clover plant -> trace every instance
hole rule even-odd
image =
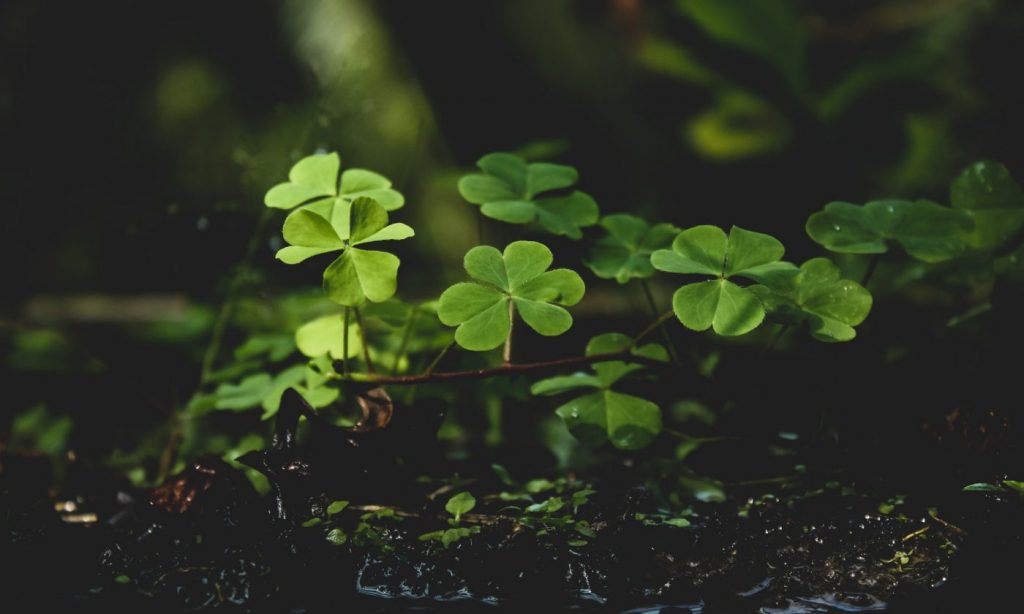
[[[656,272],[651,263],[651,255],[654,251],[669,248],[679,231],[674,225],[665,223],[651,225],[641,218],[627,214],[612,214],[603,217],[600,222],[607,234],[593,242],[588,258],[584,263],[601,279],[614,279],[622,285],[632,279],[644,279],[652,277]]]
[[[1014,180],[1004,165],[990,161],[979,161],[965,169],[952,183],[950,191],[951,203],[954,208],[965,213],[974,223],[974,227],[967,237],[967,241],[972,247],[984,250],[998,248],[1010,239],[1018,235],[1024,227],[1024,191]]]
[[[340,174],[341,160],[337,153],[325,154],[315,154],[304,158],[295,164],[289,173],[289,181],[275,185],[265,194],[265,206],[280,209],[292,209],[301,205],[306,205],[322,211],[331,208],[338,200],[351,201],[360,197],[371,198],[390,211],[404,206],[404,196],[393,188],[390,180],[380,174],[363,169],[348,169]]]
[[[890,242],[896,242],[913,258],[930,263],[946,261],[961,255],[967,247],[967,238],[974,225],[969,214],[925,200],[912,201],[891,199],[872,201],[862,206],[844,202],[829,202],[823,210],[811,215],[806,224],[806,229],[811,238],[831,251],[855,254],[880,254],[888,251]]]
[[[360,197],[351,202],[339,200],[333,205],[329,218],[309,208],[294,211],[285,220],[283,230],[284,240],[290,244],[278,251],[277,258],[287,264],[298,264],[311,257],[338,251],[342,252],[326,269],[323,274],[324,286],[329,299],[347,307],[357,307],[366,301],[381,302],[394,296],[397,285],[397,273],[400,262],[394,254],[357,247],[374,242],[406,239],[414,235],[412,228],[402,223],[389,224],[387,210],[376,201],[367,197]]]
[[[819,257],[804,262],[797,271],[782,270],[764,277],[764,285],[749,288],[762,300],[770,318],[784,324],[792,325],[806,322],[813,337],[821,341],[832,342],[852,340],[856,335],[855,327],[865,320],[872,306],[872,296],[860,283],[843,278],[839,268],[827,258]]]
[[[438,303],[438,317],[447,326],[458,326],[454,340],[463,348],[474,351],[487,351],[510,341],[515,313],[533,330],[545,336],[557,336],[567,331],[572,326],[572,317],[562,306],[576,305],[586,292],[584,282],[577,273],[568,269],[549,269],[553,261],[552,252],[543,244],[532,241],[518,241],[510,244],[501,252],[491,246],[477,246],[464,255],[464,269],[475,281],[458,283],[445,290]],[[506,350],[506,362],[511,358]]]
[[[414,237],[411,227],[389,221],[389,212],[404,206],[404,198],[379,174],[359,169],[341,170],[337,154],[319,154],[302,159],[289,172],[289,181],[272,187],[265,199],[270,208],[291,209],[283,224],[284,246],[276,256],[289,265],[325,254],[335,255],[323,273],[325,296],[342,307],[341,312],[322,310],[297,327],[293,340],[277,332],[247,342],[238,356],[269,363],[264,372],[244,371],[240,381],[222,383],[216,393],[202,399],[205,409],[240,410],[262,406],[265,417],[273,416],[285,388],[296,388],[314,408],[347,400],[345,382],[369,383],[379,388],[461,380],[538,374],[529,390],[535,397],[568,396],[554,411],[577,439],[588,445],[633,450],[647,446],[664,431],[660,406],[626,386],[627,378],[687,368],[675,353],[670,364],[665,346],[642,341],[659,327],[671,350],[672,336],[686,329],[733,337],[744,335],[771,321],[779,331],[805,325],[813,339],[825,342],[852,341],[874,305],[866,280],[849,279],[837,262],[817,256],[798,266],[783,260],[785,248],[775,237],[735,226],[728,231],[707,224],[681,229],[618,212],[600,217],[597,204],[586,193],[571,190],[579,176],[571,166],[525,160],[509,153],[492,153],[478,160],[479,171],[458,180],[458,192],[487,218],[514,224],[531,224],[544,232],[586,242],[585,266],[600,279],[639,283],[657,317],[638,334],[604,333],[591,338],[583,354],[525,363],[512,361],[513,332],[517,321],[544,337],[565,334],[574,322],[567,308],[583,301],[587,285],[572,268],[551,268],[556,258],[548,244],[518,239],[499,249],[485,244],[471,248],[462,262],[469,279],[446,288],[438,299],[411,304],[396,300],[398,258],[373,244]],[[1018,253],[1024,253],[1024,194],[1002,165],[979,161],[953,180],[951,207],[923,200],[874,200],[862,205],[834,201],[809,217],[804,227],[813,240],[832,252],[877,257],[898,244],[910,257],[928,264],[955,261],[1010,279],[1020,276]],[[523,494],[508,494],[507,502],[528,501],[519,521],[551,529],[574,526],[581,536],[594,536],[571,517],[590,491],[570,500],[558,494],[539,501],[531,482]],[[476,501],[467,492],[448,500],[449,528],[420,536],[449,545],[479,530],[463,523]],[[504,346],[501,361],[456,372],[438,370],[442,360],[453,346],[480,353]],[[673,293],[671,310],[658,315],[653,290],[658,272],[689,276]],[[268,365],[288,360],[297,348],[306,364]],[[672,332],[662,327],[674,316],[684,326]],[[512,386],[489,388],[511,396]],[[362,371],[348,369],[360,356]],[[382,363],[390,373],[374,371]]]
[[[575,239],[582,238],[582,228],[596,224],[600,214],[595,200],[584,192],[576,191],[562,195],[551,195],[546,193],[572,186],[578,179],[577,171],[573,167],[542,162],[528,163],[521,157],[508,153],[491,153],[476,162],[482,173],[468,174],[458,181],[458,191],[470,203],[481,206],[480,211],[486,217],[511,224],[527,224],[535,222],[547,232]]]
[[[733,226],[728,235],[717,226],[701,225],[680,232],[673,241],[672,248],[655,251],[651,257],[652,264],[657,270],[674,273],[712,276],[713,279],[686,284],[680,287],[673,296],[673,309],[679,321],[689,328],[700,331],[712,328],[716,333],[727,336],[741,335],[755,329],[765,318],[765,309],[757,294],[736,284],[732,279],[741,276],[758,282],[764,275],[794,267],[788,263],[780,262],[785,250],[782,244],[771,236]]]
[[[596,446],[608,441],[619,449],[635,449],[647,446],[662,430],[661,411],[657,405],[640,397],[616,391],[612,389],[620,380],[634,372],[643,369],[643,365],[622,361],[608,361],[591,364],[593,373],[578,373],[544,379],[535,383],[531,388],[532,394],[547,396],[577,391],[586,393],[563,404],[556,411],[576,437],[585,443]],[[586,346],[586,355],[590,356],[627,351],[632,354],[666,362],[668,353],[657,343],[634,348],[630,336],[618,333],[607,333],[592,338]]]

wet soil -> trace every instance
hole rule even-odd
[[[479,505],[459,525],[480,530],[448,545],[418,536],[447,527],[442,496],[411,507],[384,506],[354,501],[339,513],[327,513],[328,495],[304,498],[308,514],[284,513],[277,495],[259,496],[240,472],[214,459],[195,464],[154,491],[135,489],[97,470],[78,477],[79,494],[51,497],[43,487],[47,464],[39,459],[7,458],[0,476],[0,534],[6,563],[4,601],[15,611],[200,611],[210,609],[259,612],[400,611],[412,609],[552,611],[567,609],[637,612],[725,612],[798,613],[880,611],[1008,611],[1024,553],[1022,502],[1007,494],[951,492],[939,505],[860,494],[835,483],[715,503],[697,503],[669,518],[644,488],[603,489],[600,481],[590,484],[596,492],[571,515],[574,522],[585,521],[588,535],[539,523],[524,523],[520,508],[509,506],[508,496],[478,494]]]

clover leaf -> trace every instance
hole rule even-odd
[[[980,161],[965,169],[951,184],[951,202],[953,207],[964,212],[973,220],[975,225],[967,240],[974,247],[987,250],[997,248],[1024,228],[1024,191],[1013,179],[1004,165],[990,161]]]
[[[680,230],[673,225],[665,223],[650,225],[642,219],[628,214],[613,214],[601,218],[600,225],[609,233],[595,241],[585,264],[599,277],[605,279],[616,279],[621,285],[634,278],[649,278],[655,273],[650,261],[650,256],[655,250],[668,248]]]
[[[532,394],[550,396],[576,390],[592,390],[586,394],[568,401],[556,409],[556,413],[562,418],[573,435],[588,445],[599,446],[609,440],[617,448],[631,450],[645,447],[660,433],[662,424],[660,407],[646,399],[612,390],[613,386],[627,375],[644,367],[639,364],[616,360],[592,364],[592,374],[584,373],[549,378],[536,382],[531,388]],[[586,348],[586,356],[625,351],[633,341],[627,336],[617,333],[607,333],[592,338]],[[658,360],[668,360],[667,353],[661,345],[650,344],[642,347],[632,349],[630,353]]]
[[[774,319],[789,324],[808,322],[811,336],[818,340],[828,342],[839,342],[852,340],[856,335],[855,327],[865,320],[872,306],[872,294],[856,281],[842,278],[840,269],[830,259],[818,257],[807,261],[791,275],[774,275],[765,280],[765,285],[750,287],[760,298]]]
[[[344,319],[341,313],[321,316],[302,325],[295,332],[295,345],[302,354],[310,358],[325,356],[338,360],[344,358]],[[348,334],[348,359],[359,355],[362,350],[361,338],[356,327],[349,327]]]
[[[259,407],[263,409],[262,419],[266,420],[277,414],[283,393],[290,388],[294,388],[314,407],[323,407],[333,402],[339,395],[338,389],[326,386],[326,379],[317,378],[309,367],[300,364],[292,366],[277,374],[259,373],[246,377],[236,384],[228,383],[221,384],[212,394],[212,409],[241,411]]]
[[[861,206],[844,202],[830,202],[822,210],[811,215],[806,224],[806,231],[811,238],[828,249],[837,253],[871,254],[886,253],[889,248],[888,241],[897,241],[912,258],[931,263],[941,262],[957,257],[965,250],[969,233],[973,227],[972,219],[963,212],[925,200],[875,200]]]
[[[397,272],[400,262],[396,256],[386,252],[367,250],[355,247],[367,243],[385,240],[402,240],[414,235],[414,229],[403,223],[388,224],[388,212],[376,201],[362,196],[351,203],[339,201],[331,210],[329,218],[309,208],[295,210],[284,220],[283,237],[290,245],[279,250],[276,257],[288,264],[296,264],[316,255],[337,251],[342,252],[323,273],[324,287],[330,299],[342,305],[353,307],[367,301],[382,302],[394,295],[397,283]]]
[[[264,201],[267,207],[282,209],[292,209],[300,205],[331,207],[338,200],[350,202],[361,197],[373,198],[387,210],[394,210],[404,206],[404,196],[391,187],[391,182],[385,177],[369,170],[355,168],[346,170],[338,178],[341,162],[337,153],[309,155],[295,164],[289,172],[289,181],[275,185],[266,193]]]
[[[458,283],[445,290],[438,303],[438,317],[446,326],[458,326],[454,339],[463,348],[474,351],[484,351],[496,348],[504,342],[511,332],[512,318],[516,312],[528,326],[543,336],[557,336],[571,328],[572,318],[568,311],[561,307],[575,305],[583,296],[586,287],[579,275],[568,269],[548,269],[554,260],[551,251],[543,244],[531,241],[517,241],[508,245],[502,253],[490,246],[479,246],[469,250],[464,259],[464,268],[475,281]]]
[[[599,211],[596,202],[584,192],[574,191],[568,195],[538,197],[543,193],[572,186],[579,176],[573,167],[549,163],[528,163],[521,157],[507,153],[492,153],[481,158],[476,165],[484,172],[465,175],[458,182],[458,191],[469,203],[481,205],[481,214],[496,220],[516,224],[526,224],[536,221],[540,227],[553,234],[578,239],[582,237],[581,228],[594,225],[598,221]]]
[[[780,271],[794,268],[792,264],[780,261],[784,253],[784,246],[773,237],[733,226],[728,235],[717,226],[701,225],[683,231],[675,238],[671,250],[659,250],[652,253],[651,264],[658,270],[672,273],[712,275],[715,279],[683,285],[673,295],[673,310],[683,326],[702,332],[712,327],[717,334],[728,336],[742,335],[756,328],[764,319],[765,311],[761,301],[755,293],[732,282],[730,278],[738,276],[759,281]]]

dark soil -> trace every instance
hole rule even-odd
[[[288,434],[271,449],[246,459],[273,475],[274,491],[260,497],[241,473],[215,458],[196,464],[153,491],[135,489],[104,472],[75,462],[66,469],[64,492],[55,497],[46,489],[53,479],[47,459],[9,456],[0,469],[0,526],[6,570],[2,576],[5,611],[194,611],[212,608],[256,612],[397,611],[413,609],[560,611],[569,608],[637,612],[727,612],[800,613],[874,611],[914,612],[1009,611],[1024,559],[1024,505],[1010,494],[964,493],[955,487],[941,501],[897,501],[857,493],[837,483],[799,484],[744,500],[694,504],[680,513],[690,526],[666,525],[649,490],[594,479],[595,494],[575,512],[573,520],[585,520],[594,534],[584,540],[576,531],[529,526],[498,497],[485,495],[482,483],[473,487],[480,503],[461,524],[481,531],[448,545],[417,537],[447,526],[443,503],[452,492],[428,497],[422,485],[390,483],[402,506],[355,500],[341,513],[329,515],[324,507],[336,496],[309,476],[323,475],[322,457],[305,455]],[[344,543],[331,543],[338,529],[344,533]]]

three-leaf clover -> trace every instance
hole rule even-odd
[[[321,212],[329,211],[337,200],[352,201],[360,197],[372,198],[388,211],[404,206],[404,196],[391,187],[391,182],[385,177],[369,170],[354,168],[341,173],[339,183],[340,158],[337,153],[308,155],[296,163],[289,172],[289,181],[275,185],[266,193],[264,201],[267,207],[282,209],[292,209],[300,205],[308,205]]]
[[[651,254],[658,249],[668,248],[679,231],[674,225],[665,223],[650,225],[641,218],[626,214],[612,214],[602,218],[600,224],[609,233],[594,242],[589,257],[584,263],[599,277],[605,279],[616,279],[621,285],[634,278],[650,278],[654,273],[654,269],[650,261]]]
[[[821,341],[836,342],[852,340],[856,335],[855,327],[865,320],[872,306],[872,294],[856,281],[842,278],[840,269],[829,259],[820,257],[806,261],[792,275],[769,275],[764,280],[764,285],[751,287],[775,319],[788,324],[808,322],[811,336]]]
[[[811,215],[806,224],[806,231],[811,238],[833,252],[860,254],[879,254],[889,251],[888,241],[897,241],[912,258],[931,263],[941,262],[959,256],[967,246],[967,237],[973,226],[971,218],[963,212],[925,200],[875,200],[861,206],[845,202],[830,202],[822,210]]]
[[[388,224],[388,212],[379,203],[369,198],[361,197],[350,203],[339,201],[328,218],[308,208],[295,210],[284,220],[283,237],[290,245],[278,251],[277,258],[288,264],[297,264],[315,255],[342,250],[341,255],[330,264],[323,274],[324,287],[329,298],[339,304],[351,307],[359,305],[366,301],[381,302],[393,296],[396,290],[399,259],[391,253],[363,249],[356,246],[383,240],[402,240],[414,235],[413,229],[404,223]]]
[[[592,364],[592,374],[582,372],[571,375],[548,378],[535,383],[531,388],[532,394],[551,396],[575,390],[590,390],[587,394],[573,399],[557,408],[556,413],[562,418],[573,435],[588,445],[597,446],[609,440],[616,447],[622,449],[638,449],[646,446],[660,433],[662,425],[661,412],[657,405],[640,397],[611,390],[613,386],[627,375],[644,367],[639,364],[616,360]],[[625,351],[633,341],[627,336],[617,333],[607,333],[592,338],[586,348],[586,356]],[[632,349],[633,354],[659,360],[667,360],[667,352],[657,343]]]
[[[568,195],[540,197],[543,193],[572,186],[579,176],[573,167],[549,163],[528,163],[521,157],[507,153],[492,153],[481,158],[476,164],[483,172],[463,176],[458,183],[458,191],[468,202],[481,206],[481,213],[490,218],[513,224],[527,224],[535,221],[548,232],[576,239],[582,238],[581,227],[593,226],[599,219],[598,205],[590,196],[580,191],[574,191]]]
[[[776,271],[795,268],[791,263],[779,262],[784,254],[784,246],[773,237],[733,226],[728,235],[717,226],[701,225],[684,230],[675,238],[671,250],[659,250],[652,253],[651,261],[654,268],[664,272],[711,275],[716,279],[684,285],[675,292],[673,298],[673,310],[682,324],[694,330],[703,331],[712,328],[718,334],[729,336],[742,335],[756,328],[764,319],[765,311],[761,301],[755,293],[729,280],[734,277],[744,277],[758,281]]]
[[[980,161],[965,169],[951,184],[951,203],[954,208],[962,211],[971,217],[975,225],[967,241],[974,247],[981,249],[994,249],[1019,233],[1024,226],[1024,190],[1014,181],[1006,167],[996,162]]]
[[[513,316],[516,312],[528,326],[543,336],[557,336],[571,328],[572,316],[559,305],[570,306],[579,302],[585,291],[584,282],[577,273],[568,269],[548,269],[554,260],[551,251],[541,243],[530,241],[517,241],[509,244],[502,253],[492,246],[479,246],[469,250],[464,259],[464,268],[475,281],[458,283],[445,290],[438,303],[438,317],[446,326],[458,326],[454,339],[463,348],[474,351],[492,350],[502,344],[510,334]]]

